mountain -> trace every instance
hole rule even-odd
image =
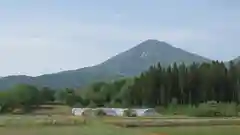
[[[236,63],[240,62],[240,56],[239,56],[232,61],[235,63]]]
[[[236,57],[236,58],[229,61],[225,61],[224,64],[227,65],[225,66],[229,68],[230,66],[230,62],[234,62],[232,63],[236,64],[240,63],[240,56]]]
[[[160,61],[162,65],[166,66],[176,62],[178,63],[183,62],[186,64],[190,64],[194,62],[198,63],[205,62],[209,62],[210,60],[201,56],[185,51],[179,48],[174,47],[169,44],[165,42],[161,42],[157,40],[147,40],[132,48],[113,57],[102,63],[92,67],[88,67],[75,70],[67,71],[51,74],[44,75],[36,77],[24,76],[11,76],[0,78],[0,89],[7,89],[17,84],[21,83],[30,84],[38,86],[46,86],[54,88],[64,88],[68,87],[71,88],[75,88],[80,87],[86,85],[95,81],[110,80],[128,76],[133,76],[137,75],[146,70],[152,65],[156,64]]]

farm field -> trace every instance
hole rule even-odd
[[[38,110],[30,114],[20,115],[4,115],[0,116],[0,131],[1,135],[55,135],[53,134],[60,135],[230,135],[240,135],[240,118],[206,118],[192,117],[177,115],[176,116],[170,115],[163,115],[156,117],[90,117],[72,116],[70,112],[71,112],[71,108],[64,106],[58,106],[42,106],[43,110]]]
[[[77,127],[79,126],[69,127],[42,127],[26,128],[28,127],[20,128],[0,128],[0,133],[3,135],[17,135],[15,134],[22,135],[51,135],[55,134],[60,135],[230,135],[228,134],[235,135],[239,135],[240,133],[240,127],[234,126],[209,127],[178,127],[150,128],[133,128],[135,129],[127,128],[120,128],[111,126],[101,125],[90,125],[92,126]]]
[[[124,127],[116,126],[110,123],[105,122],[112,120],[121,122],[127,119],[119,118],[92,118],[87,120],[87,123],[83,124],[83,118],[64,115],[57,115],[51,116],[52,120],[56,120],[56,124],[49,122],[50,118],[47,116],[37,116],[25,115],[13,116],[7,115],[9,116],[0,116],[0,124],[2,125],[0,128],[0,133],[4,135],[51,135],[55,134],[60,135],[67,135],[65,134],[72,135],[230,135],[228,134],[235,135],[240,135],[240,126],[235,125],[227,126],[192,126],[164,127],[158,126],[160,127],[142,127],[128,128]],[[147,118],[131,118],[131,121],[150,121],[155,119]],[[72,124],[72,120],[78,121]],[[174,120],[179,122],[179,118]],[[43,123],[39,124],[40,119]],[[194,121],[198,121],[196,118]],[[166,118],[162,119],[165,120]],[[158,119],[161,120],[161,118]],[[184,120],[182,119],[180,121]]]

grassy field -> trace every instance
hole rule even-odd
[[[240,135],[240,125],[240,119],[234,118],[229,120],[237,120],[238,122],[230,124],[232,126],[213,126],[210,124],[207,126],[179,126],[175,127],[171,126],[163,127],[161,124],[167,121],[200,121],[204,118],[198,118],[182,116],[163,116],[159,117],[131,118],[111,117],[103,118],[87,118],[75,117],[70,115],[71,109],[67,107],[61,106],[57,106],[53,107],[49,106],[44,106],[43,109],[33,113],[30,115],[6,115],[0,116],[0,135],[54,135],[54,134],[59,135]],[[128,128],[114,125],[112,122],[116,122],[125,123],[129,122],[140,123],[142,127]],[[156,127],[143,127],[141,121],[143,124],[156,122]],[[158,125],[160,121],[160,125]]]

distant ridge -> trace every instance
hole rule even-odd
[[[92,67],[88,67],[75,70],[66,71],[52,74],[48,74],[36,77],[22,76],[11,76],[0,78],[0,90],[8,89],[14,85],[21,83],[32,84],[40,87],[45,86],[54,88],[58,89],[63,88],[76,88],[87,85],[96,81],[112,80],[128,76],[133,76],[137,75],[146,70],[152,65],[157,64],[159,61],[163,66],[167,66],[175,62],[180,63],[182,62],[186,64],[190,64],[194,62],[199,63],[205,62],[209,62],[210,60],[204,57],[200,56],[196,54],[190,53],[179,48],[174,47],[167,43],[152,39],[149,39],[132,48],[113,57],[98,65]]]

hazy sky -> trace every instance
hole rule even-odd
[[[128,49],[149,38],[166,41],[175,46],[198,54],[212,59],[227,60],[231,59],[240,55],[240,0],[0,0],[0,76],[19,74],[31,75],[35,76],[40,74],[49,73],[78,68],[97,64],[116,54]]]

